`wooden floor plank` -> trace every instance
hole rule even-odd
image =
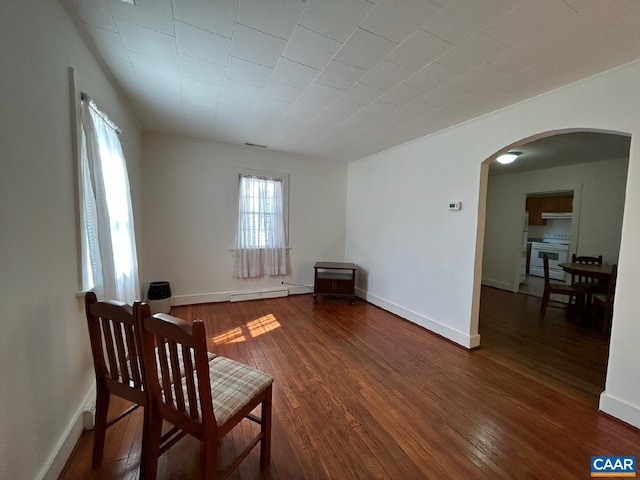
[[[230,478],[238,480],[259,479],[405,479],[588,478],[590,455],[639,455],[640,431],[597,411],[598,396],[603,390],[609,339],[566,318],[560,310],[550,309],[543,321],[538,317],[539,299],[483,287],[480,318],[481,347],[471,352],[360,299],[353,307],[343,300],[324,297],[314,305],[310,295],[237,303],[223,303],[175,307],[171,313],[191,321],[199,317],[205,322],[210,350],[253,366],[274,375],[272,461],[269,471],[259,472],[256,448]],[[138,479],[142,416],[140,410],[107,435],[104,463],[99,469],[91,470],[92,433],[84,432],[60,479]],[[159,460],[159,479],[199,478],[199,445],[192,439],[184,439]],[[229,460],[243,445],[257,426],[243,423],[226,438],[222,446],[222,460]]]

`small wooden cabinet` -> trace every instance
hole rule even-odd
[[[349,297],[351,305],[355,305],[355,273],[357,269],[356,265],[352,263],[326,262],[317,262],[314,266],[315,273],[314,276],[314,285],[313,300],[316,304],[318,295],[329,295]]]
[[[529,197],[526,200],[526,209],[529,215],[529,225],[546,225],[547,221],[541,218],[543,212],[573,212],[573,197],[569,195],[563,195],[561,196],[551,196]]]

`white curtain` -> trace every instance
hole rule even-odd
[[[239,200],[234,269],[233,276],[242,278],[266,275],[283,275],[287,273],[285,223],[284,218],[283,181],[279,179],[240,175],[239,184]]]
[[[82,104],[81,193],[82,201],[81,216],[83,272],[83,289],[93,289],[99,299],[115,299],[131,304],[140,298],[134,228],[127,168],[118,135],[117,127],[92,102],[83,99]]]

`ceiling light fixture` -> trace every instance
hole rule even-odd
[[[508,152],[510,153],[503,154],[497,157],[496,159],[498,163],[503,164],[508,164],[513,163],[520,154],[520,152]]]

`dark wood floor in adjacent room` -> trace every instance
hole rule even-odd
[[[343,300],[327,298],[314,305],[310,295],[237,303],[224,303],[173,308],[172,314],[190,320],[201,317],[206,323],[212,351],[267,371],[275,377],[273,403],[272,460],[270,471],[259,474],[257,448],[230,478],[240,479],[405,479],[590,478],[590,455],[639,455],[640,431],[597,411],[598,394],[603,390],[608,341],[602,335],[566,320],[560,310],[551,309],[544,320],[538,319],[538,298],[483,288],[480,325],[482,347],[470,352],[360,299],[353,307]],[[141,411],[107,432],[105,457],[101,469],[90,470],[92,433],[84,432],[61,477],[65,479],[135,479],[139,477]],[[198,479],[199,443],[187,438],[164,455],[159,462],[160,479]],[[223,461],[232,456],[255,426],[246,422],[223,441]]]

